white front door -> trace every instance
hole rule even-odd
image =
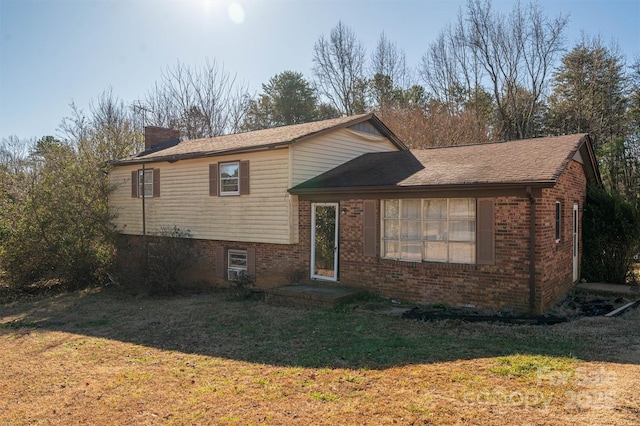
[[[573,206],[573,262],[573,282],[576,282],[579,278],[579,215],[579,210],[578,205],[576,202]]]
[[[312,203],[311,245],[311,278],[333,281],[337,281],[338,261],[338,203]]]

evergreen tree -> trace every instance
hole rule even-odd
[[[262,85],[263,93],[251,102],[242,126],[242,130],[253,130],[308,122],[339,116],[337,111],[319,103],[314,89],[301,73],[290,71],[285,71],[271,78],[268,83]]]

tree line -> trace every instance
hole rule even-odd
[[[263,83],[261,92],[251,95],[248,85],[214,59],[197,68],[179,62],[163,70],[159,79],[145,95],[129,104],[107,89],[84,110],[71,103],[69,116],[62,119],[59,137],[46,136],[36,141],[5,136],[0,146],[0,266],[11,282],[26,283],[53,278],[75,285],[102,280],[114,259],[114,234],[107,205],[110,188],[107,176],[110,161],[141,151],[145,124],[179,129],[184,139],[202,138],[374,111],[412,149],[587,132],[592,136],[606,188],[636,206],[640,195],[640,57],[629,66],[616,47],[605,45],[600,37],[585,34],[575,46],[566,46],[567,16],[548,17],[537,3],[516,3],[508,13],[495,10],[490,0],[471,0],[427,47],[416,68],[408,67],[405,52],[382,32],[373,49],[368,53],[355,32],[342,21],[315,41],[310,79],[298,71],[284,70]]]

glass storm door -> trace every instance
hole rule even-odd
[[[573,205],[573,235],[572,233],[573,241],[573,282],[577,281],[579,277],[579,266],[578,262],[579,258],[579,243],[578,239],[579,233],[579,224],[578,205],[577,203]]]
[[[312,210],[311,251],[311,279],[317,279],[337,281],[338,253],[338,203],[312,203]]]

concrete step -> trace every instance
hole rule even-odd
[[[265,290],[265,301],[270,304],[282,306],[313,307],[333,308],[360,298],[367,294],[366,290],[338,285],[314,281],[308,282],[292,284]]]

